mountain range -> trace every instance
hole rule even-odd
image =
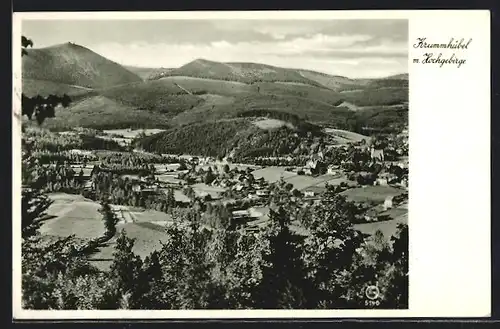
[[[56,117],[46,120],[44,125],[52,129],[63,130],[79,126],[104,129],[123,128],[174,128],[218,120],[229,120],[237,118],[269,117],[295,121],[300,120],[323,126],[354,130],[367,126],[383,127],[406,125],[408,115],[408,75],[404,74],[376,79],[353,79],[307,70],[285,68],[255,63],[224,63],[198,59],[177,68],[143,68],[120,65],[82,46],[70,43],[29,50],[22,63],[23,91],[27,96],[57,94],[68,94],[73,101],[69,108],[56,110]]]

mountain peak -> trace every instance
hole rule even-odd
[[[187,64],[195,64],[210,65],[218,63],[219,62],[216,62],[201,58],[198,58]]]
[[[133,82],[143,81],[139,76],[129,71],[122,66],[106,58],[83,46],[70,42],[64,43],[44,48],[35,48],[29,50],[28,56],[23,56],[23,78],[35,80],[44,80],[90,88],[103,88]]]
[[[38,48],[38,49],[45,50],[70,51],[79,51],[77,50],[84,51],[90,51],[91,53],[91,50],[85,47],[72,42],[67,42],[50,46],[42,48]]]

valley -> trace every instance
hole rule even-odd
[[[162,292],[189,294],[193,291],[216,295],[223,290],[229,295],[260,297],[252,282],[272,272],[264,260],[287,269],[299,264],[312,274],[319,263],[325,273],[341,267],[343,272],[365,271],[376,276],[403,268],[396,256],[399,240],[404,242],[408,221],[408,78],[407,74],[371,79],[356,79],[312,71],[245,62],[218,62],[199,58],[179,67],[165,68],[123,66],[79,45],[67,43],[45,48],[27,49],[23,61],[23,99],[48,101],[55,96],[69,96],[70,102],[64,106],[55,105],[54,112],[41,122],[23,118],[23,198],[29,199],[30,191],[35,191],[48,199],[39,214],[38,243],[67,239],[70,250],[63,259],[86,275],[78,277],[78,284],[96,285],[88,289],[100,291],[103,279],[112,281],[136,275],[134,288],[119,290],[121,303],[132,292],[145,300],[153,299],[141,285],[169,281],[169,287],[158,284]],[[364,299],[351,299],[350,295],[366,287],[347,288],[338,305],[343,307],[360,306]],[[241,302],[224,298],[223,293],[218,298],[238,308],[265,305],[266,301]],[[307,283],[319,290],[331,283],[318,279]],[[28,202],[23,200],[23,217],[32,218]],[[194,308],[183,304],[170,295],[174,308]],[[312,307],[324,307],[324,301],[315,300]],[[378,260],[386,253],[395,259]],[[389,295],[385,300],[388,306],[394,301]],[[317,256],[321,247],[329,250]],[[97,297],[101,304],[106,297]]]

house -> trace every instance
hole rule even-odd
[[[158,191],[158,187],[146,187],[141,189],[141,193],[146,194],[152,194],[157,192]]]
[[[199,157],[198,164],[202,165],[206,165],[206,164],[210,163],[210,158],[208,157],[201,157],[200,159]]]
[[[304,191],[304,196],[307,197],[314,197],[315,194],[314,191]]]
[[[84,188],[86,190],[93,190],[94,188],[94,183],[90,180],[89,180],[85,183]]]
[[[219,185],[222,187],[228,187],[232,184],[231,183],[228,179],[223,179],[220,183]]]
[[[386,186],[388,185],[388,182],[387,178],[378,178],[374,181],[373,185]]]
[[[335,166],[329,165],[327,169],[327,174],[332,175],[336,175],[337,173],[337,166]]]
[[[319,160],[317,159],[310,159],[306,164],[306,168],[307,168],[311,170],[315,170],[317,168]]]
[[[386,197],[386,198],[384,202],[384,210],[387,210],[392,208],[393,206],[393,196],[390,196]]]
[[[239,210],[237,211],[233,211],[232,214],[232,218],[235,219],[246,219],[250,218],[250,214],[248,210]]]
[[[364,216],[365,221],[370,222],[377,221],[378,219],[378,215],[379,211],[375,208],[372,208],[367,210]]]
[[[305,197],[311,197],[318,196],[322,194],[326,191],[326,189],[325,187],[315,186],[312,186],[308,187],[301,192],[303,192]]]
[[[77,177],[82,177],[80,178],[84,180],[88,180],[91,178],[92,174],[92,169],[88,168],[78,167],[72,167],[72,168],[74,171],[74,176]],[[82,176],[80,176],[80,173],[82,173]]]
[[[371,148],[371,159],[375,161],[379,161],[383,162],[385,159],[384,154],[384,150],[382,149],[375,149],[375,148],[373,145]]]
[[[385,172],[380,174],[379,174],[378,178],[375,180],[374,185],[379,185],[384,186],[393,183],[398,180],[397,175]]]

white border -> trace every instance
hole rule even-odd
[[[428,317],[477,317],[488,316],[490,312],[490,142],[489,138],[490,84],[489,80],[490,16],[486,10],[391,11],[308,11],[196,12],[149,12],[13,13],[13,62],[15,91],[20,89],[20,27],[22,19],[72,20],[77,19],[259,19],[316,19],[408,19],[410,24],[409,53],[410,101],[410,223],[410,305],[408,310],[277,310],[211,311],[206,310],[186,311],[33,311],[20,309],[20,159],[20,124],[13,116],[13,128],[13,216],[13,260],[13,313],[15,319],[100,319],[164,318],[176,319],[199,318],[269,318]],[[410,59],[420,53],[410,47],[415,36],[423,36],[440,41],[463,35],[473,36],[474,42],[467,55],[469,63],[459,70],[413,65]],[[20,109],[20,97],[14,97],[14,109]]]

